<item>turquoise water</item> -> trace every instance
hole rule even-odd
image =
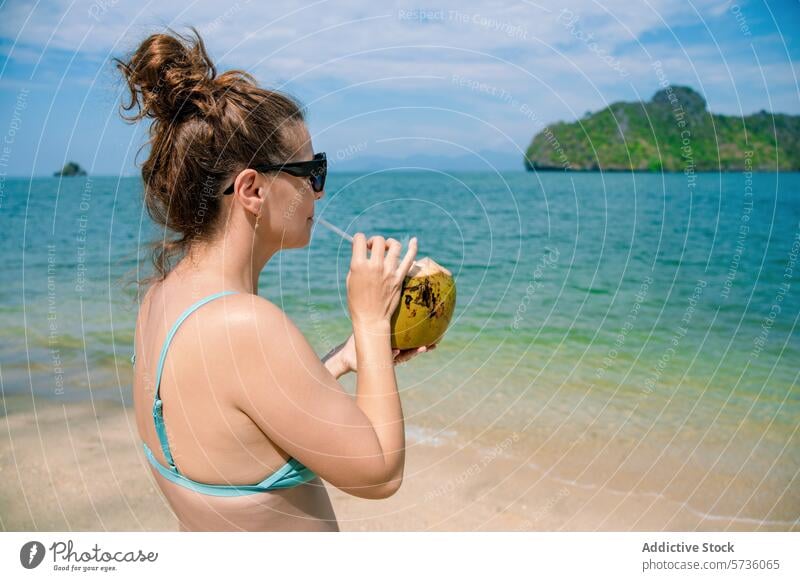
[[[797,487],[791,485],[800,465],[796,435],[800,412],[799,365],[800,267],[800,174],[699,174],[693,182],[683,175],[617,174],[461,174],[382,172],[332,175],[318,214],[350,232],[419,237],[419,256],[430,256],[454,273],[459,290],[456,317],[438,350],[398,369],[408,424],[436,434],[490,446],[512,431],[525,436],[512,452],[533,465],[557,457],[556,473],[579,482],[601,482],[609,486],[626,474],[625,486],[665,491],[711,511],[793,523],[800,512]],[[0,356],[3,393],[28,393],[61,399],[112,398],[129,404],[136,290],[129,283],[147,263],[142,243],[159,235],[142,211],[139,178],[5,180],[2,192],[2,283],[0,287]],[[350,247],[330,232],[316,231],[309,247],[277,254],[262,274],[259,292],[286,310],[321,355],[349,334],[345,286]],[[675,472],[692,469],[709,477],[701,489],[674,482]]]

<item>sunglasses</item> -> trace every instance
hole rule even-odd
[[[321,192],[324,188],[327,172],[327,164],[326,155],[323,151],[314,155],[313,160],[298,162],[292,162],[275,165],[258,165],[252,166],[252,169],[264,173],[274,171],[281,171],[296,177],[308,177],[314,192]],[[235,184],[231,184],[222,194],[227,195],[233,193]]]

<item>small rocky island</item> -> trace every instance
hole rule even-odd
[[[579,121],[572,123],[560,122],[549,126],[535,136],[526,153],[524,161],[527,170],[620,171],[741,171],[745,170],[784,171],[800,171],[800,116],[761,111],[744,117],[712,114],[707,110],[705,98],[688,86],[669,86],[657,92],[649,102],[617,102],[598,112],[588,113]]]
[[[67,162],[62,169],[62,170],[54,172],[54,177],[64,177],[83,176],[87,175],[86,171],[78,164],[74,162]]]

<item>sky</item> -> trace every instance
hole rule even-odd
[[[120,119],[118,106],[124,88],[110,59],[127,55],[149,34],[171,28],[182,33],[196,26],[219,70],[243,69],[254,75],[262,86],[289,92],[307,105],[309,127],[316,151],[327,151],[332,168],[353,169],[388,160],[397,165],[446,165],[451,158],[476,169],[489,165],[522,169],[522,156],[533,136],[551,122],[574,120],[617,101],[649,100],[661,82],[691,86],[704,95],[712,112],[739,115],[764,110],[800,115],[799,75],[800,5],[799,1],[565,0],[557,2],[441,1],[406,2],[326,1],[163,2],[118,0],[0,2],[0,160],[9,176],[49,175],[73,159],[94,175],[135,175],[146,151],[136,153],[146,139],[147,124],[128,125]]]

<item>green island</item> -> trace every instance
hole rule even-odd
[[[800,171],[800,116],[763,111],[742,117],[714,114],[707,111],[705,98],[688,86],[669,86],[656,92],[650,102],[617,102],[598,112],[588,113],[580,120],[573,123],[559,122],[547,127],[536,135],[526,152],[524,162],[527,170],[592,171],[664,171],[668,172],[711,171]]]
[[[86,171],[78,164],[70,161],[71,162],[66,163],[62,169],[62,170],[54,172],[54,177],[62,177],[83,176],[87,175]]]

